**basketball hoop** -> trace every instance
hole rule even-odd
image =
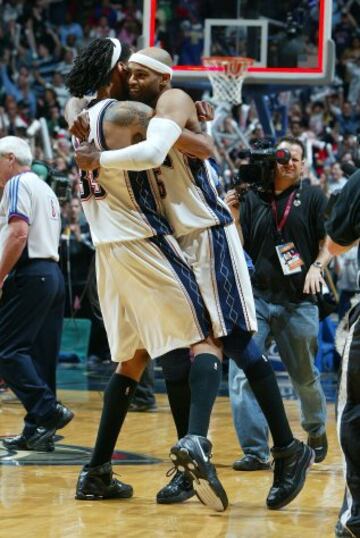
[[[220,103],[225,102],[233,104],[240,104],[242,101],[242,88],[243,82],[247,74],[248,69],[254,62],[253,58],[241,57],[215,56],[203,57],[203,64],[207,69],[207,73],[213,89],[213,98],[215,102]]]

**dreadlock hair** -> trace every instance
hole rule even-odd
[[[72,96],[81,97],[88,95],[95,94],[99,88],[106,86],[110,83],[112,71],[110,68],[114,45],[110,39],[98,38],[93,41],[84,49],[79,54],[75,59],[73,67],[65,79],[65,84]],[[126,62],[130,56],[131,50],[127,44],[122,44],[122,49],[119,61]]]

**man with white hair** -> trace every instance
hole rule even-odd
[[[19,137],[9,136],[0,139],[0,186],[4,189],[0,207],[0,374],[27,410],[23,432],[18,436],[3,440],[4,447],[14,450],[36,450],[48,452],[54,450],[53,433],[70,422],[74,415],[71,411],[56,400],[56,367],[61,335],[64,306],[64,281],[58,265],[58,249],[61,225],[59,202],[50,187],[31,171],[32,155],[29,145]]]

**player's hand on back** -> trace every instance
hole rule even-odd
[[[199,121],[212,121],[214,118],[214,109],[213,105],[206,101],[196,101],[195,104],[197,114]]]
[[[225,195],[224,200],[231,212],[233,218],[235,222],[238,222],[239,218],[240,198],[238,192],[234,189],[230,189]]]
[[[80,114],[73,120],[73,124],[69,125],[69,130],[71,134],[81,141],[87,140],[89,135],[90,129],[90,119],[89,114],[87,110],[80,112]]]
[[[227,204],[230,209],[235,208],[239,208],[240,203],[239,199],[239,195],[237,191],[234,189],[230,189],[225,195],[224,199],[226,204]]]
[[[83,170],[92,170],[96,169],[100,167],[100,157],[101,153],[98,151],[93,143],[83,142],[75,151],[75,159],[79,168]]]

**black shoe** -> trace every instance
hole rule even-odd
[[[45,441],[52,437],[56,431],[56,430],[61,429],[67,425],[74,417],[74,413],[64,405],[57,403],[55,411],[53,417],[42,426],[39,426],[27,441],[28,446],[33,450],[35,450]]]
[[[335,527],[335,534],[336,538],[350,538],[355,536],[352,532],[342,525],[341,521],[339,520],[338,520]]]
[[[228,501],[226,493],[222,485],[217,476],[215,466],[210,462],[212,445],[210,441],[205,437],[194,435],[186,435],[184,438],[180,439],[176,445],[171,448],[170,457],[174,463],[178,471],[184,472],[186,477],[191,481],[196,494],[201,502],[217,511],[224,511],[228,505]]]
[[[251,471],[266,470],[270,469],[270,463],[263,461],[257,457],[253,455],[248,454],[233,463],[233,469],[237,471]]]
[[[84,500],[122,499],[133,497],[133,487],[114,478],[113,477],[112,467],[111,463],[106,463],[92,468],[87,465],[85,465],[80,473],[77,483],[75,499]]]
[[[187,478],[183,472],[177,471],[169,483],[164,487],[157,493],[156,500],[158,504],[165,504],[180,503],[185,501],[195,495],[195,490],[194,492],[192,481]]]
[[[50,438],[37,445],[35,449],[28,446],[28,440],[23,434],[10,438],[6,438],[2,440],[4,447],[10,450],[24,451],[35,450],[39,452],[51,452],[55,450],[54,442],[52,438]]]
[[[314,451],[308,446],[296,439],[295,438],[289,446],[281,448],[272,447],[271,451],[274,458],[274,481],[267,498],[267,505],[269,509],[279,509],[285,506],[293,500],[299,493],[304,485],[307,472],[314,460]]]
[[[328,443],[326,433],[319,436],[315,436],[309,435],[307,442],[308,446],[314,450],[315,454],[315,463],[319,463],[323,461],[327,455],[328,447]]]

